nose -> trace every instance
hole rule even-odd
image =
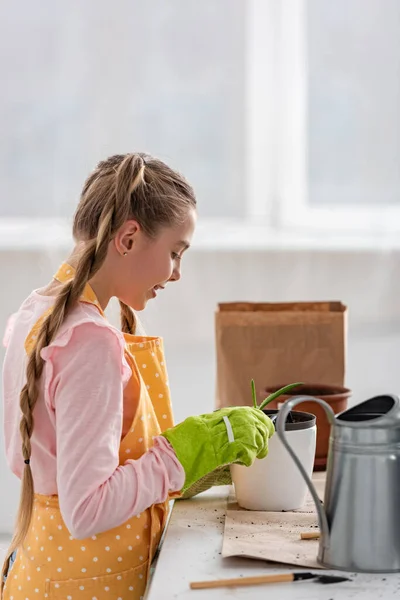
[[[179,281],[181,277],[181,273],[180,262],[177,261],[175,265],[171,276],[169,281]]]

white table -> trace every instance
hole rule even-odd
[[[265,562],[239,558],[222,559],[221,554],[225,514],[227,509],[227,501],[231,488],[225,487],[215,488],[191,500],[179,501],[175,503],[146,600],[219,600],[225,598],[240,598],[284,600],[372,600],[400,598],[400,574],[382,575],[373,575],[347,574],[353,581],[331,585],[324,585],[311,582],[297,582],[238,588],[223,588],[208,590],[189,590],[190,581],[198,581],[273,573],[281,571],[290,572],[288,567],[273,567]]]

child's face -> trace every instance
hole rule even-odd
[[[168,282],[179,280],[181,276],[180,263],[184,252],[188,249],[194,232],[196,221],[196,213],[193,209],[189,209],[185,219],[182,223],[176,226],[161,229],[155,238],[149,238],[134,221],[128,221],[121,229],[114,241],[114,248],[117,252],[114,257],[115,275],[115,295],[126,304],[138,311],[143,310],[150,299],[155,298]]]

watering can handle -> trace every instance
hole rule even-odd
[[[325,510],[319,498],[315,488],[309,476],[293,450],[287,440],[285,429],[286,422],[288,414],[292,411],[295,406],[304,401],[313,401],[319,403],[324,409],[332,427],[335,422],[335,415],[329,404],[322,400],[308,396],[300,396],[287,401],[283,404],[279,411],[276,423],[276,430],[279,437],[285,447],[293,459],[304,479],[308,487],[314,501],[317,510],[319,525],[322,537],[321,539],[322,543],[326,548],[329,544],[330,532]]]

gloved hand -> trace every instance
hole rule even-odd
[[[215,470],[234,463],[249,466],[254,462],[255,458],[264,458],[268,453],[268,440],[275,430],[271,421],[261,410],[250,407],[235,407],[221,409],[209,414],[189,417],[184,422],[166,431],[162,434],[173,447],[178,459],[183,466],[186,476],[184,487],[182,491],[183,494],[196,482]]]

